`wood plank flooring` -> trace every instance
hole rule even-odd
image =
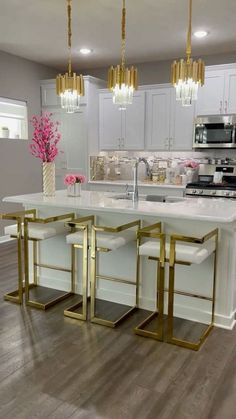
[[[73,300],[63,302],[44,313],[35,309],[21,307],[3,300],[3,293],[13,289],[17,271],[15,243],[0,244],[0,418],[9,419],[31,419],[36,418],[69,419],[236,419],[236,329],[231,332],[220,329],[215,329],[201,350],[197,353],[188,350],[134,335],[131,329],[143,318],[144,312],[138,312],[116,330],[63,317],[63,311]]]

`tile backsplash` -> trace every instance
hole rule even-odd
[[[165,169],[178,166],[180,167],[179,174],[184,175],[183,165],[188,159],[200,163],[208,163],[209,159],[221,159],[223,160],[227,158],[235,160],[236,165],[236,151],[220,150],[213,150],[205,152],[143,152],[130,152],[126,151],[108,152],[101,152],[99,155],[90,157],[90,180],[97,181],[101,180],[108,181],[117,181],[125,180],[130,181],[133,177],[133,164],[135,160],[140,157],[145,157],[148,161],[154,175],[160,173],[161,169]],[[146,169],[144,164],[140,164],[138,172],[139,180],[143,181],[147,180]]]

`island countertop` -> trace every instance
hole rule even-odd
[[[227,199],[201,198],[185,198],[179,202],[169,203],[141,201],[134,203],[132,201],[123,199],[121,200],[115,199],[116,193],[89,191],[82,191],[81,197],[68,197],[66,190],[61,190],[56,192],[55,197],[44,197],[42,193],[6,197],[2,200],[6,202],[19,203],[29,206],[36,207],[42,206],[46,207],[63,208],[101,212],[108,212],[138,215],[179,219],[197,220],[201,221],[225,223],[231,223],[236,221],[236,201]]]

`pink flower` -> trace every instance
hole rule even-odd
[[[32,155],[40,159],[44,162],[53,162],[58,154],[59,152],[57,145],[60,139],[61,139],[61,135],[58,131],[59,121],[53,122],[51,119],[53,113],[46,112],[40,117],[33,115],[31,122],[34,129],[32,141],[29,148]]]
[[[80,174],[67,174],[64,179],[64,184],[68,186],[68,185],[72,185],[76,183],[85,183],[86,181],[86,177],[84,175]]]
[[[199,163],[193,160],[186,160],[184,163],[184,167],[188,167],[190,168],[197,169],[199,167]]]
[[[76,176],[72,174],[69,174],[65,176],[64,180],[64,184],[67,186],[72,185],[76,183]]]
[[[74,175],[76,178],[76,182],[79,183],[85,183],[86,181],[86,177],[84,175],[80,174],[76,174]]]

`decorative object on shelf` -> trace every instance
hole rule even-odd
[[[33,137],[30,146],[30,150],[31,154],[37,158],[41,159],[43,164],[43,192],[44,196],[55,196],[55,165],[54,161],[58,154],[59,153],[58,144],[61,138],[61,135],[58,131],[59,121],[53,122],[51,119],[52,113],[45,113],[41,116],[33,116],[31,122],[34,128]]]
[[[84,175],[80,174],[67,174],[64,179],[64,183],[67,187],[67,195],[73,197],[79,197],[81,194],[81,184],[86,182],[86,178]]]
[[[195,61],[191,58],[192,48],[191,44],[192,30],[192,0],[189,0],[189,21],[187,38],[186,55],[186,59],[181,59],[172,63],[171,72],[171,81],[176,89],[176,99],[181,101],[183,106],[190,106],[194,100],[197,100],[198,87],[204,85],[205,77],[205,65],[202,59]]]
[[[2,134],[2,138],[9,138],[10,134],[9,128],[4,126],[4,127],[1,128]]]
[[[134,90],[137,90],[138,86],[138,82],[137,79],[138,75],[137,68],[133,67],[129,68],[125,66],[125,58],[126,36],[126,7],[125,0],[123,0],[122,19],[122,33],[121,56],[121,65],[117,65],[116,67],[111,66],[108,73],[108,87],[113,93],[113,103],[120,106],[119,107],[120,110],[125,110],[127,105],[132,104]]]
[[[69,54],[68,67],[68,71],[64,75],[58,74],[56,78],[56,84],[57,94],[61,99],[61,107],[66,110],[67,113],[73,113],[79,109],[80,101],[80,97],[84,95],[84,80],[82,75],[78,75],[74,72],[72,72],[72,60],[71,45],[72,45],[71,41],[72,37],[71,20],[71,4],[72,0],[67,0],[68,25],[68,46]]]

